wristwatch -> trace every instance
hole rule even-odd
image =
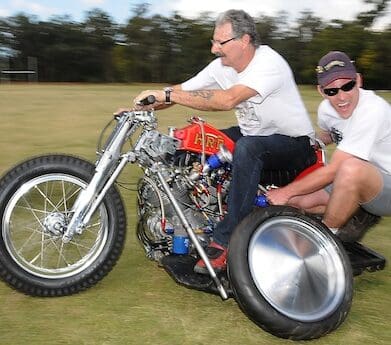
[[[165,93],[165,104],[169,104],[173,103],[171,101],[171,93],[173,90],[173,88],[171,87],[166,87],[163,89]]]

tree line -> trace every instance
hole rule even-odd
[[[117,25],[108,14],[98,8],[88,12],[83,22],[74,22],[71,17],[65,16],[54,17],[49,21],[42,21],[33,16],[22,14],[0,19],[0,63],[6,61],[11,70],[26,69],[28,59],[32,57],[37,61],[38,81],[58,82],[156,82],[175,83],[185,80],[193,75],[214,58],[210,52],[210,39],[213,35],[214,19],[210,13],[203,13],[194,19],[187,18],[175,13],[167,17],[160,15],[149,15],[149,4],[143,4],[133,7],[126,25]],[[373,29],[376,20],[385,13],[389,0],[363,0],[372,5],[373,10],[358,14],[354,20],[348,21],[337,20],[325,21],[315,15],[310,11],[305,11],[292,23],[284,11],[273,17],[260,14],[254,18],[263,44],[270,45],[286,58],[294,71],[297,82],[301,84],[315,84],[315,67],[320,57],[330,50],[341,50],[347,52],[355,61],[358,71],[364,75],[365,88],[391,89],[391,24],[379,31]]]

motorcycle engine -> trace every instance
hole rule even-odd
[[[218,202],[225,199],[227,190],[229,173],[224,169],[220,169],[211,172],[205,177],[201,172],[201,166],[198,162],[199,158],[194,155],[189,160],[189,156],[179,164],[179,159],[173,160],[173,164],[166,164],[163,174],[170,187],[171,192],[180,206],[187,221],[191,226],[201,244],[206,247],[211,239],[214,226],[222,218],[222,202]],[[138,185],[138,209],[139,221],[137,229],[138,238],[142,244],[148,258],[159,261],[163,256],[172,253],[173,237],[174,233],[186,233],[174,208],[159,182],[156,175],[147,170]],[[190,254],[195,250],[190,245]]]

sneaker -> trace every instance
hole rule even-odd
[[[341,241],[346,242],[351,242],[360,241],[368,230],[375,225],[380,221],[381,217],[371,214],[361,207],[360,207],[340,230],[337,235]]]
[[[210,261],[210,262],[216,273],[222,271],[226,269],[227,255],[227,248],[220,245],[215,242],[211,242],[206,249],[206,253]],[[205,263],[201,258],[194,267],[194,272],[202,274],[210,274],[206,267]]]

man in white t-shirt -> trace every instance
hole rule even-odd
[[[380,216],[391,216],[391,105],[372,91],[362,89],[362,78],[349,58],[344,52],[332,51],[322,57],[317,68],[318,90],[325,99],[321,103],[318,110],[318,124],[321,129],[319,137],[326,144],[334,142],[337,146],[328,165],[319,169],[300,180],[278,189],[267,192],[267,197],[272,204],[289,204],[317,212],[324,213],[323,221],[334,233],[342,235],[342,228],[360,206],[370,213]],[[332,184],[331,195],[325,187]]]
[[[236,142],[233,157],[233,174],[228,197],[228,212],[222,222],[218,223],[213,236],[214,240],[206,250],[212,265],[216,271],[225,269],[228,243],[231,233],[240,221],[252,210],[262,170],[286,170],[299,172],[316,161],[312,144],[314,130],[294,80],[293,74],[287,62],[275,51],[268,46],[260,45],[254,21],[246,12],[239,10],[230,10],[221,14],[216,20],[211,52],[218,57],[192,78],[185,82],[163,90],[146,90],[135,98],[135,105],[150,95],[155,96],[156,102],[152,105],[156,109],[163,108],[170,104],[179,104],[200,110],[226,110],[235,109],[238,125],[223,131]],[[199,273],[208,273],[204,263],[201,259],[195,266],[195,271]]]

